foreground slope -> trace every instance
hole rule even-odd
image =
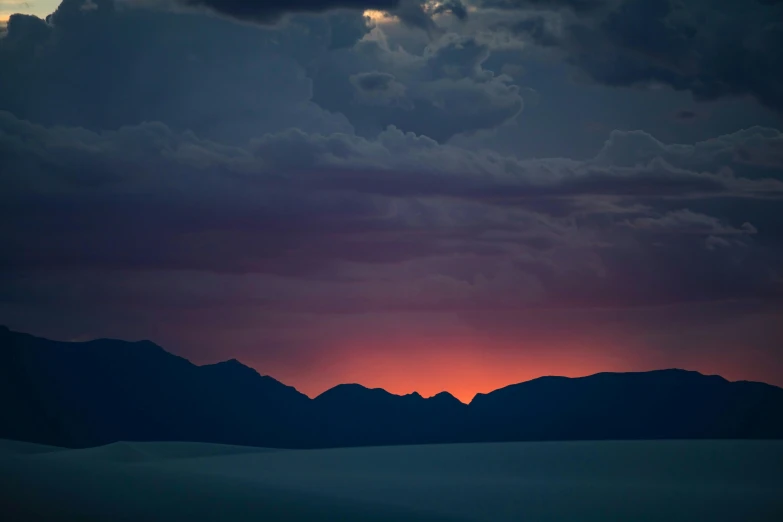
[[[783,439],[783,389],[761,383],[730,382],[720,377],[679,370],[667,370],[639,373],[606,373],[580,378],[544,377],[478,396],[467,406],[445,392],[427,399],[416,393],[402,396],[354,384],[338,386],[313,399],[234,360],[198,367],[150,342],[99,340],[83,343],[58,342],[0,329],[0,437],[67,447],[86,447],[117,441],[183,441],[293,448],[304,448],[457,442],[544,440],[668,439]]]
[[[310,450],[263,451],[254,448],[218,447],[134,442],[133,449],[147,456],[143,459],[126,459],[126,442],[92,450],[4,452],[0,440],[0,519],[11,521],[61,522],[76,520],[91,522],[135,520],[156,521],[310,521],[515,522],[526,520],[541,522],[694,522],[778,522],[783,514],[783,441],[632,441],[465,444]]]

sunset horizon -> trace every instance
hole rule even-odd
[[[476,394],[484,394],[509,386],[545,377],[581,378],[603,373],[642,373],[672,370],[696,372],[706,376],[718,376],[730,381],[753,381],[783,387],[783,377],[767,373],[734,367],[719,368],[708,364],[673,365],[637,364],[606,359],[587,367],[574,368],[572,364],[579,361],[539,361],[537,368],[531,368],[529,363],[519,362],[515,365],[503,360],[488,364],[486,360],[478,364],[474,357],[482,351],[473,350],[474,360],[455,361],[445,355],[440,362],[434,361],[431,354],[413,359],[371,358],[361,359],[347,357],[324,363],[327,373],[320,367],[314,368],[312,373],[299,374],[273,364],[259,363],[240,357],[229,357],[214,359],[195,359],[187,356],[187,351],[172,351],[164,344],[151,339],[124,339],[116,337],[98,337],[82,336],[77,338],[51,339],[72,343],[81,343],[99,341],[150,342],[170,353],[184,358],[199,367],[235,361],[254,370],[260,375],[270,377],[297,390],[312,399],[340,385],[353,384],[370,389],[381,389],[395,395],[410,395],[416,393],[427,399],[446,391],[464,404],[469,404]],[[34,335],[30,332],[18,332]]]
[[[783,515],[783,368],[783,0],[0,0],[0,326],[0,520],[12,522],[258,522],[513,522],[525,521],[779,522]]]

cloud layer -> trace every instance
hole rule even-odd
[[[733,3],[602,0],[427,2],[128,2],[65,0],[47,20],[14,14],[0,43],[0,69],[14,72],[0,81],[0,267],[0,318],[20,329],[77,337],[93,333],[160,338],[204,361],[219,357],[220,345],[229,344],[296,383],[295,370],[350,351],[353,357],[409,357],[429,339],[474,362],[483,348],[498,365],[565,357],[638,364],[741,360],[726,341],[714,342],[720,325],[734,324],[759,352],[747,368],[780,367],[775,345],[783,336],[773,325],[783,292],[783,134],[772,125],[781,106],[778,4],[759,3],[739,13]],[[597,98],[638,100],[631,110],[681,139],[663,139],[655,132],[587,119]],[[723,132],[733,121],[722,108],[740,95],[767,119]],[[525,145],[521,128],[533,125],[555,154],[518,155],[508,151]],[[599,144],[589,155],[571,155],[567,135],[587,136]],[[532,71],[546,73],[546,90],[525,87]],[[389,11],[388,17],[365,18],[368,9]],[[612,341],[633,347],[616,352]]]

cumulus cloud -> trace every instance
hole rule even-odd
[[[253,136],[293,125],[307,131],[351,131],[351,126],[342,115],[328,113],[312,102],[312,82],[307,76],[303,64],[334,47],[343,47],[345,34],[357,36],[344,15],[302,18],[281,29],[263,29],[208,17],[157,12],[142,8],[118,7],[106,0],[99,2],[100,9],[83,13],[77,0],[65,0],[47,23],[32,16],[12,16],[6,37],[0,40],[0,67],[16,72],[0,84],[2,106],[21,117],[47,124],[77,125],[96,130],[153,120],[163,121],[177,130],[189,130],[225,141],[245,141]]]
[[[737,169],[749,165],[773,167],[783,166],[780,152],[783,148],[783,133],[776,129],[756,126],[725,135],[698,142],[692,145],[674,144],[664,144],[645,131],[613,131],[598,155],[596,160],[618,165],[632,166],[645,163],[657,158],[661,158],[673,165],[686,168],[716,170],[728,166]],[[767,175],[780,179],[780,174],[771,169]]]
[[[374,71],[365,73],[358,73],[350,76],[349,79],[356,89],[356,99],[359,104],[389,106],[397,106],[404,109],[413,109],[413,104],[406,96],[406,88],[402,83],[398,82],[394,76],[388,73]]]
[[[459,0],[447,0],[436,5],[432,12],[433,14],[450,13],[460,20],[465,20],[468,16],[468,11],[465,5]]]
[[[324,108],[345,114],[362,135],[374,135],[390,124],[405,130],[425,135],[442,142],[457,134],[494,128],[517,117],[523,109],[523,99],[519,88],[509,76],[495,74],[481,66],[490,54],[489,47],[474,38],[447,32],[427,44],[418,55],[402,49],[391,49],[385,42],[371,39],[360,42],[352,53],[344,53],[333,57],[318,70],[314,77],[314,100]],[[394,77],[395,92],[399,93],[403,85],[405,91],[404,104],[398,95],[396,104],[377,104],[371,109],[355,105],[354,83],[358,77],[372,73],[379,79]]]
[[[163,121],[176,130],[188,130],[222,141],[244,142],[251,137],[293,126],[308,132],[360,132],[372,136],[390,124],[443,141],[456,134],[493,128],[518,116],[524,103],[512,79],[481,68],[490,51],[487,45],[469,37],[439,33],[419,51],[411,53],[386,47],[378,39],[363,39],[370,29],[360,11],[327,10],[323,15],[300,13],[275,26],[242,25],[214,17],[151,10],[147,4],[115,4],[110,0],[98,1],[99,9],[83,12],[79,0],[65,0],[47,22],[34,17],[14,16],[10,23],[7,37],[0,40],[0,67],[17,72],[0,86],[3,107],[24,118],[47,124],[77,125],[96,130],[145,121]],[[368,79],[372,76],[395,79],[384,92],[371,92],[355,81],[360,78]]]
[[[758,232],[752,224],[745,222],[739,227],[731,226],[721,222],[721,220],[715,217],[693,212],[687,209],[677,210],[660,216],[637,218],[627,224],[633,228],[658,233],[691,234],[713,236],[739,236],[752,235]]]
[[[697,209],[699,201],[720,197],[743,209],[746,199],[783,197],[783,183],[675,168],[660,159],[632,167],[609,164],[606,157],[584,162],[560,159],[522,161],[487,152],[471,152],[390,127],[371,140],[347,133],[307,134],[298,129],[266,134],[241,147],[224,145],[153,122],[100,133],[78,128],[41,126],[1,113],[0,154],[4,174],[2,200],[4,249],[0,261],[7,271],[52,270],[180,271],[257,274],[297,287],[296,279],[332,281],[331,286],[358,280],[372,291],[372,306],[432,307],[439,301],[461,309],[475,305],[521,307],[532,303],[573,304],[599,298],[609,304],[634,304],[747,295],[774,290],[763,267],[773,265],[779,255],[751,239],[765,235],[765,222],[724,220]],[[393,297],[399,287],[372,282],[390,279],[400,284],[425,285],[429,292]],[[739,265],[748,268],[744,278],[723,280],[738,270],[731,246],[746,248]],[[340,306],[353,311],[369,306],[370,296],[345,300]],[[503,296],[511,281],[518,281],[518,294]]]

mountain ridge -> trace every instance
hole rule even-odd
[[[671,438],[783,438],[783,388],[753,381],[734,381],[689,370],[667,369],[646,372],[600,373],[577,378],[544,376],[478,394],[467,405],[445,391],[426,398],[416,392],[400,395],[354,383],[336,385],[313,398],[234,359],[200,366],[168,352],[154,342],[105,339],[82,342],[52,341],[0,327],[0,405],[8,414],[0,420],[0,437],[63,446],[82,447],[123,440],[181,440],[277,447],[322,447],[488,441]]]
[[[256,373],[260,376],[273,380],[290,388],[297,387],[286,384],[270,375],[265,374],[235,358],[198,365],[186,358],[168,351],[157,343],[148,339],[129,341],[113,338],[99,338],[83,341],[57,341],[10,329],[5,325],[0,324],[0,334],[4,330],[15,335],[21,335],[53,342],[73,344],[75,345],[105,342],[152,346],[169,355],[186,361],[196,367],[201,368],[232,365],[237,365]],[[477,392],[476,396],[485,396],[512,387],[523,385],[545,379],[561,379],[576,380],[597,377],[604,375],[634,375],[676,372],[687,374],[695,374],[707,378],[718,378],[729,383],[749,383],[773,387],[779,389],[783,389],[783,387],[760,381],[755,381],[743,379],[732,381],[718,374],[707,374],[694,370],[673,367],[649,370],[618,372],[602,372],[574,377],[555,375],[544,375],[515,383],[511,383],[488,392]],[[381,390],[391,395],[398,397],[417,395],[425,399],[431,399],[444,394],[455,399],[464,405],[468,405],[473,401],[465,402],[457,398],[446,389],[426,398],[415,390],[406,394],[397,394],[379,387],[372,387],[354,382],[352,383],[339,383],[310,398],[314,400],[335,388],[350,386],[360,387],[366,390]]]

